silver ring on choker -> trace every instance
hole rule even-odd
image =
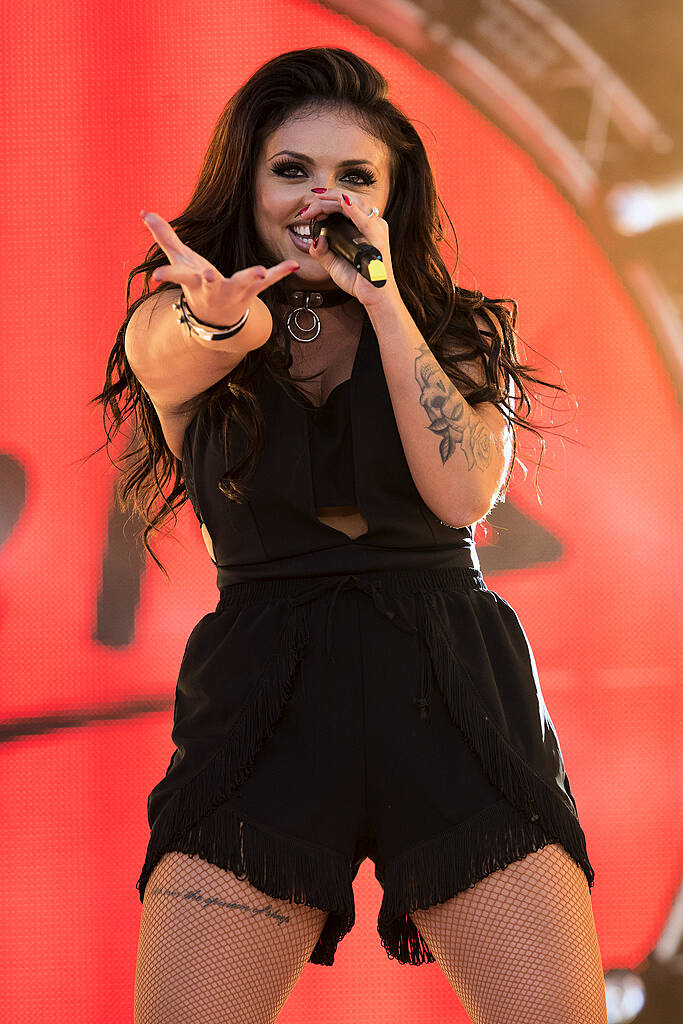
[[[310,305],[311,297],[311,293],[307,293],[304,299],[305,305],[295,308],[289,315],[287,319],[287,327],[291,335],[298,341],[302,343],[307,343],[313,341],[319,335],[321,328],[321,321],[314,309]],[[312,315],[314,322],[311,327],[305,328],[298,324],[298,314],[301,312],[308,312]],[[296,329],[309,336],[301,337],[295,333],[291,325],[293,322]],[[319,300],[322,302],[322,295]],[[312,330],[316,333],[311,334]]]

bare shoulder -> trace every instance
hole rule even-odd
[[[243,351],[212,350],[197,343],[185,328],[179,329],[177,311],[172,308],[181,293],[180,286],[156,291],[141,303],[131,315],[126,330],[125,349],[130,368],[155,410],[167,447],[177,459],[182,459],[184,435],[193,415],[187,408],[188,404],[229,373],[243,357]]]
[[[158,288],[149,295],[134,309],[126,328],[126,349],[128,353],[136,354],[136,349],[141,347],[144,343],[144,339],[154,324],[178,299],[181,292],[180,286],[164,288]]]

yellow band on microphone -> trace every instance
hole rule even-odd
[[[375,258],[368,263],[368,270],[371,282],[373,283],[387,280],[386,268],[383,261]]]

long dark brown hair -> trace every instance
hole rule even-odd
[[[471,405],[495,402],[509,421],[513,438],[513,454],[505,482],[496,500],[504,500],[517,456],[517,425],[534,432],[545,448],[545,441],[528,420],[532,408],[525,381],[567,392],[566,388],[531,375],[538,368],[519,363],[516,340],[517,304],[513,299],[494,299],[456,285],[440,254],[440,243],[446,242],[438,207],[442,208],[453,233],[458,261],[456,233],[439,196],[423,142],[412,122],[387,98],[388,82],[378,70],[356,54],[340,48],[313,47],[286,52],[264,63],[231,97],[217,120],[193,193],[183,213],[169,222],[181,240],[227,276],[253,265],[271,266],[282,259],[261,243],[254,221],[256,163],[265,139],[293,115],[321,109],[353,116],[359,126],[389,147],[392,185],[384,217],[388,224],[394,276],[402,299],[440,366]],[[181,461],[168,449],[152,402],[132,372],[125,353],[125,330],[134,311],[150,294],[150,279],[155,268],[169,261],[155,242],[144,260],[129,273],[126,291],[127,314],[107,360],[104,389],[90,401],[102,403],[104,426],[107,450],[126,419],[134,413],[134,435],[122,458],[116,493],[122,508],[142,516],[144,546],[167,577],[166,570],[149,546],[149,534],[163,525],[187,499]],[[183,410],[193,415],[201,409],[210,430],[221,430],[227,457],[229,423],[233,420],[243,426],[251,446],[236,466],[230,466],[218,484],[227,500],[244,501],[246,480],[262,449],[265,423],[252,386],[258,373],[269,373],[296,399],[296,388],[288,371],[292,361],[282,310],[287,306],[287,291],[282,280],[260,295],[272,314],[273,330],[265,345],[248,353],[232,372],[185,404]],[[483,386],[462,368],[471,359],[484,369],[486,382]],[[142,294],[131,303],[131,283],[138,273],[143,275]],[[173,282],[163,282],[156,291],[179,287]],[[476,316],[490,328],[477,327]]]

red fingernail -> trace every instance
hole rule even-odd
[[[318,243],[319,241],[320,235],[319,235],[314,239],[313,244],[314,249],[317,248]]]
[[[312,191],[319,194],[326,192],[328,190],[325,188],[313,188]]]
[[[352,205],[350,200],[347,195],[343,194],[342,193],[342,197],[348,206]]]
[[[307,204],[307,205],[297,212],[296,216],[299,216],[304,212],[310,207],[310,204]]]

